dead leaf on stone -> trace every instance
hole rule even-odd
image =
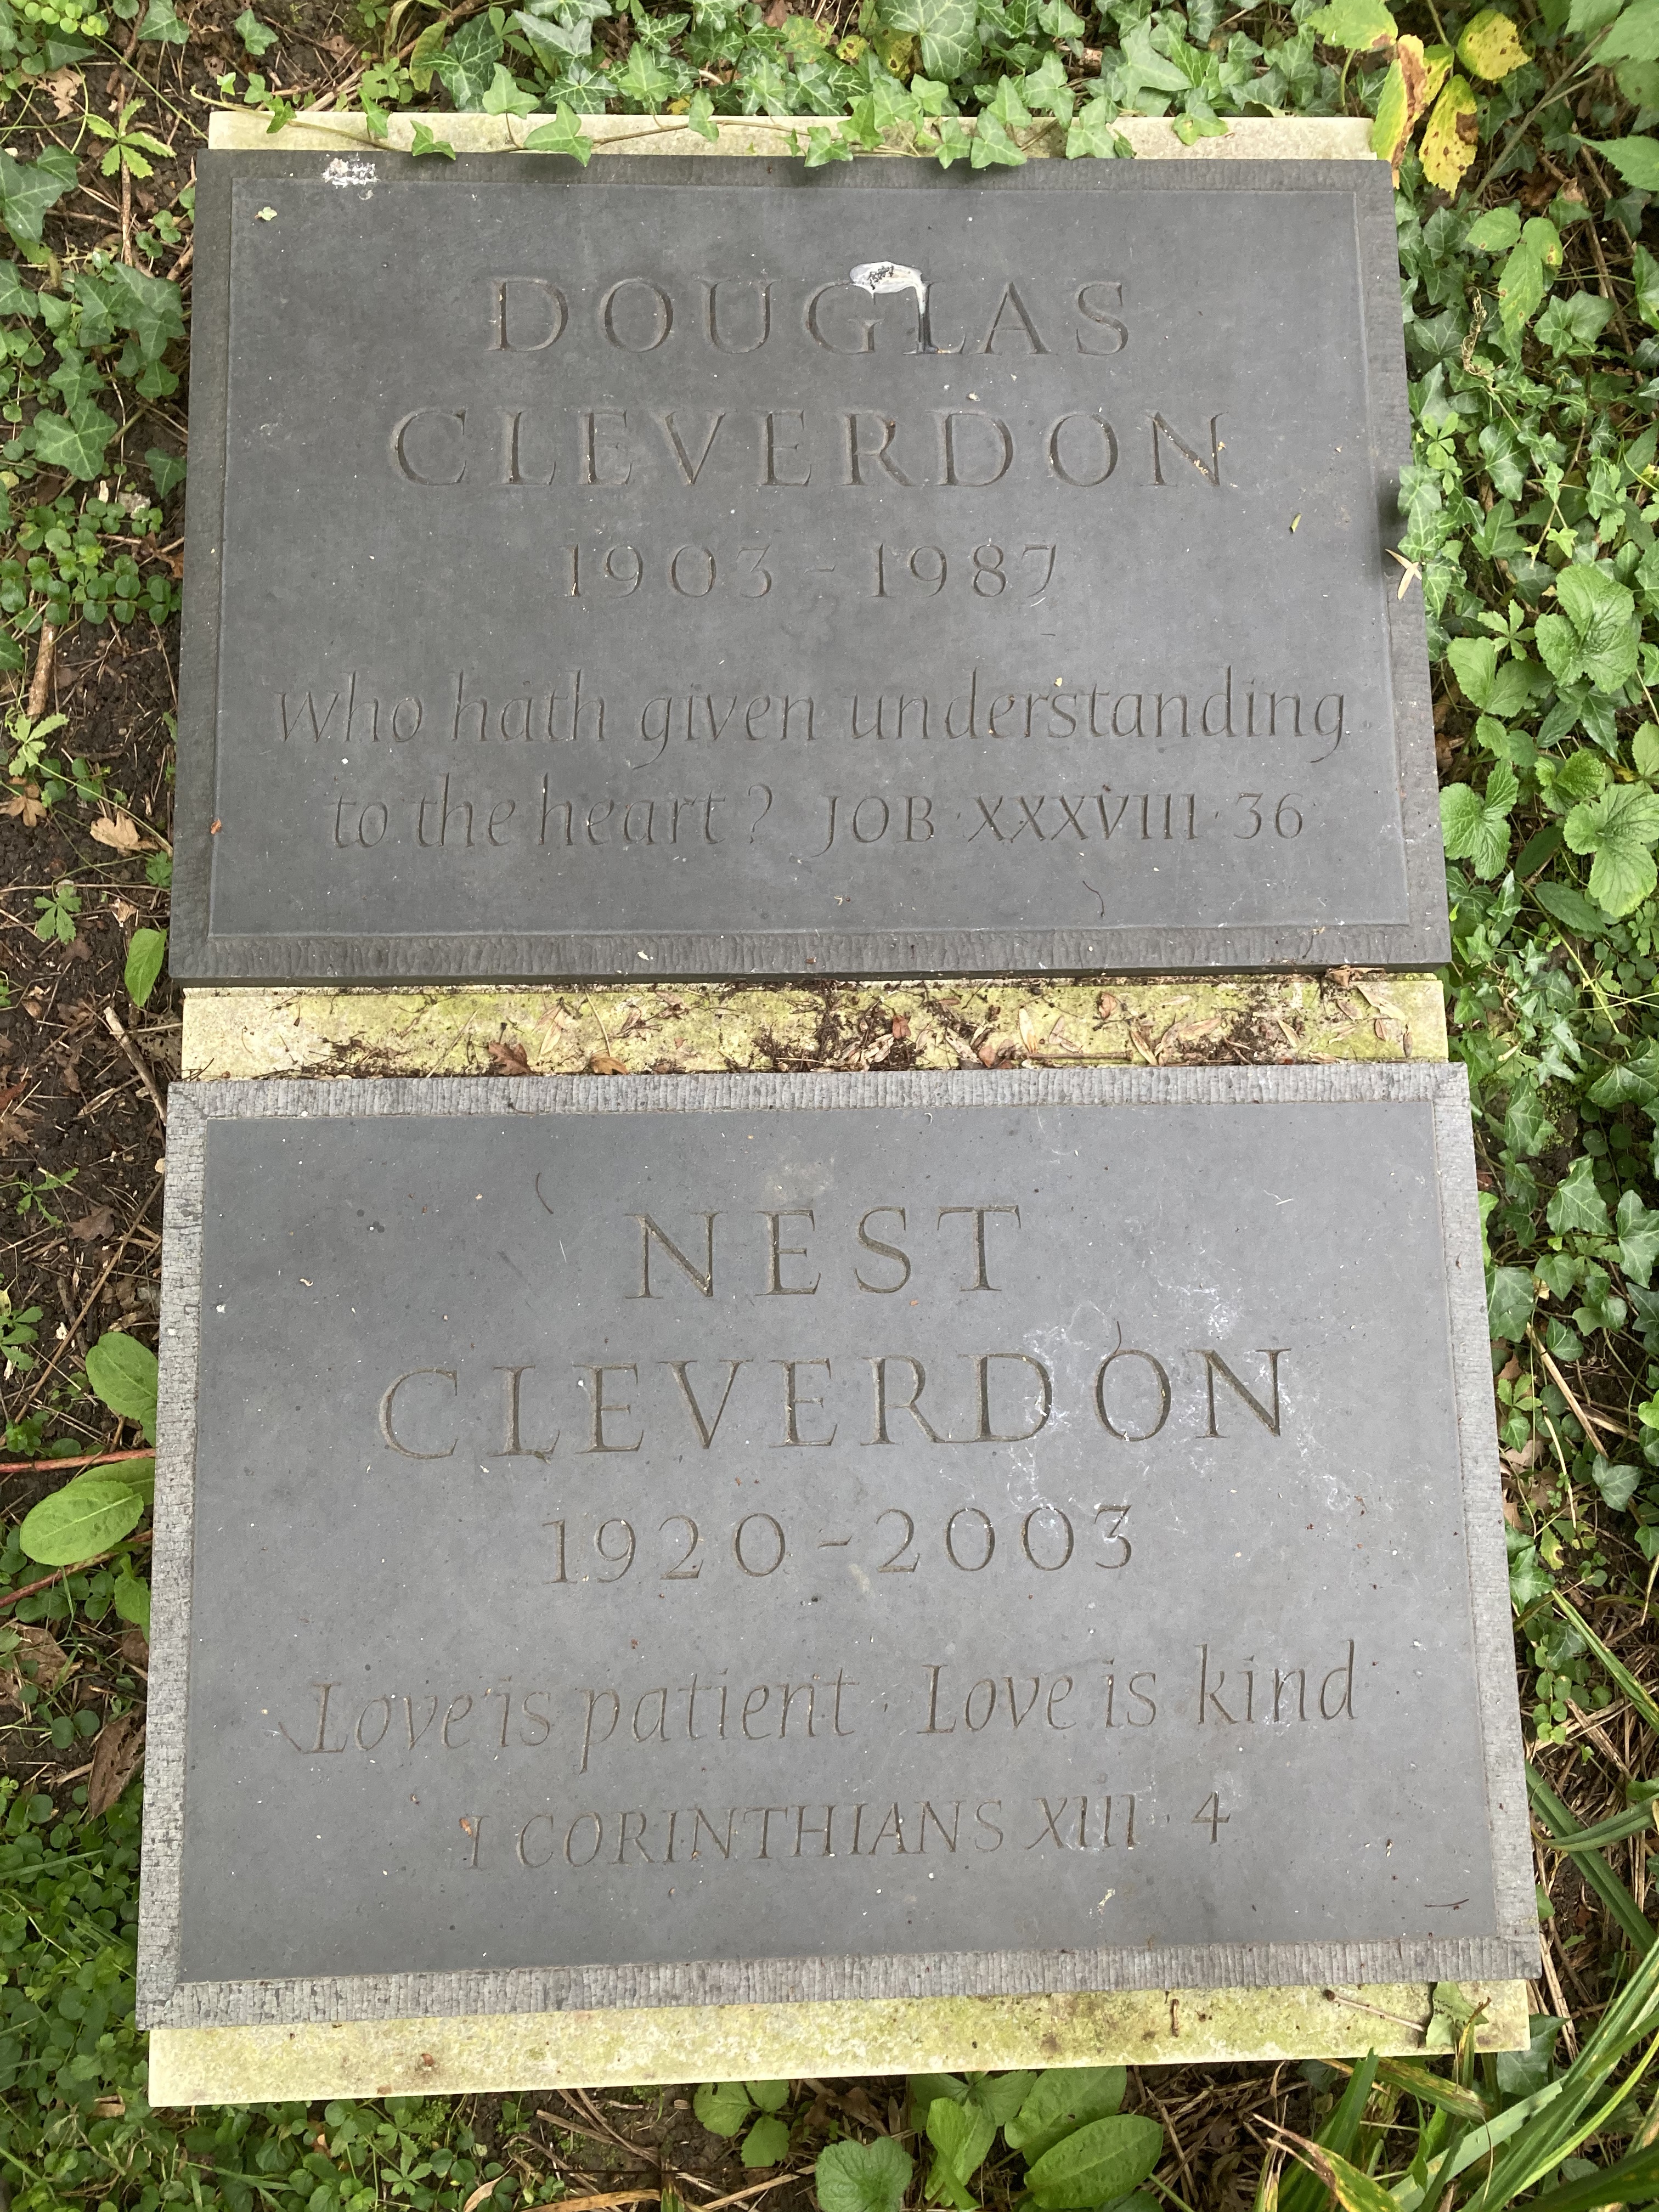
[[[612,1075],[626,1074],[629,1072],[624,1064],[608,1053],[597,1052],[591,1055],[588,1063],[588,1072],[598,1074]]]
[[[489,1042],[487,1047],[488,1055],[495,1064],[492,1073],[509,1076],[528,1075],[531,1072],[526,1054],[522,1045],[512,1039]]]
[[[57,118],[63,118],[75,111],[80,104],[82,92],[82,80],[80,73],[71,67],[64,66],[40,80],[41,87],[51,95]]]
[[[10,795],[0,806],[0,816],[20,817],[25,828],[33,828],[47,817],[49,810],[40,799],[40,787],[32,782],[22,785],[8,787]]]
[[[95,1206],[78,1220],[69,1224],[70,1233],[83,1243],[91,1243],[106,1239],[112,1234],[114,1220],[112,1206],[106,1203]]]
[[[94,1742],[91,1773],[88,1782],[87,1820],[97,1820],[116,1802],[142,1764],[145,1732],[144,1718],[141,1712],[128,1712],[106,1722]]]
[[[1022,1048],[1029,1056],[1042,1051],[1046,1033],[1043,1018],[1044,1009],[1028,1005],[1020,1008],[1017,1022]]]
[[[1103,992],[1098,998],[1097,1010],[1098,1017],[1102,1021],[1110,1020],[1118,1011],[1119,1001],[1115,995],[1108,992]]]
[[[906,1015],[900,1013],[892,1017],[890,1026],[892,1035],[896,1040],[904,1041],[911,1036],[911,1023]]]
[[[123,854],[132,854],[142,849],[144,842],[137,826],[127,814],[118,812],[112,817],[101,817],[91,825],[90,835],[94,840]]]

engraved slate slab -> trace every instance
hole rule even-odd
[[[931,972],[1434,963],[1447,953],[1421,606],[1385,555],[1408,437],[1392,194],[1380,163],[1039,161],[991,177],[890,160],[811,173],[786,160],[602,156],[585,175],[559,160],[217,152],[201,166],[195,301],[192,461],[173,969],[185,980]]]
[[[1000,1075],[184,1085],[173,1093],[141,2004],[149,2025],[858,1996],[1527,1975],[1536,1961],[1466,1091],[1461,1070],[1410,1066]]]

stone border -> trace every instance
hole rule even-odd
[[[1167,1990],[1008,1999],[975,1998],[472,2016],[283,2027],[154,2030],[148,2094],[155,2106],[468,2094],[559,2087],[1079,2066],[1296,2060],[1313,2057],[1422,2054],[1436,1992],[1426,1983],[1260,1990]],[[1483,2010],[1474,2039],[1480,2053],[1528,2047],[1527,1986],[1511,1983],[1459,1985],[1463,2001]]]
[[[1449,954],[1422,604],[1402,598],[1380,544],[1374,583],[1385,605],[1408,918],[1403,922],[1295,923],[1192,929],[1159,927],[907,930],[550,931],[537,934],[219,935],[210,927],[211,841],[201,832],[216,813],[230,312],[231,188],[236,179],[414,182],[441,188],[452,165],[377,149],[370,156],[283,148],[264,133],[259,150],[218,150],[198,165],[191,415],[193,424],[191,550],[185,585],[176,818],[186,826],[177,844],[169,961],[174,978],[186,983],[588,979],[649,975],[727,980],[959,974],[1228,971],[1360,965],[1406,969],[1441,964]],[[625,158],[584,173],[570,160],[504,151],[462,153],[460,168],[470,181],[531,180],[550,194],[668,185],[684,189],[779,188],[827,193],[901,189],[1054,195],[1058,216],[1093,223],[1109,217],[1112,197],[1142,183],[1136,163],[1046,160],[971,178],[916,158],[855,161],[808,173],[787,150],[803,120],[782,118],[776,157],[760,164],[651,118],[605,118],[605,140],[681,166],[641,172]],[[1390,178],[1382,164],[1357,158],[1352,130],[1337,159],[1287,158],[1285,127],[1264,118],[1274,151],[1264,158],[1243,124],[1198,146],[1238,145],[1235,156],[1157,161],[1158,185],[1172,193],[1320,191],[1348,196],[1355,224],[1364,351],[1372,376],[1367,426],[1379,535],[1394,530],[1399,477],[1412,453],[1399,294],[1398,246]],[[313,119],[276,134],[331,132],[342,126]],[[492,131],[518,138],[517,119],[479,118]],[[744,125],[751,149],[761,125]]]
[[[640,1077],[181,1084],[172,1091],[164,1248],[158,1480],[152,1576],[155,1615],[143,1838],[137,2013],[141,2027],[195,2028],[612,2008],[1207,1988],[1520,1978],[1537,1972],[1539,1951],[1490,1382],[1488,1333],[1467,1078],[1460,1066],[1405,1065],[865,1075]],[[1498,1933],[1474,1938],[1364,1940],[1345,1944],[1200,1944],[1138,1950],[1000,1951],[646,1964],[186,1984],[179,1980],[179,1889],[185,1804],[201,1239],[207,1129],[214,1120],[805,1110],[925,1104],[937,1109],[1049,1105],[1364,1103],[1426,1103],[1433,1111],[1472,1618]]]
[[[386,139],[375,139],[361,112],[308,110],[274,133],[257,112],[223,108],[210,116],[208,144],[210,151],[410,151],[416,123],[422,124],[462,154],[521,151],[524,136],[555,117],[538,112],[521,118],[442,111],[400,111],[389,115]],[[1224,135],[1182,144],[1167,118],[1124,115],[1114,125],[1140,158],[1197,160],[1272,159],[1375,161],[1368,118],[1254,117],[1230,118]],[[718,137],[711,142],[673,115],[588,114],[577,118],[596,152],[637,155],[787,154],[808,128],[843,128],[850,118],[823,117],[714,118]],[[1035,159],[1063,154],[1064,133],[1058,125],[1045,125],[1028,151]],[[964,127],[971,133],[976,118],[964,118]]]

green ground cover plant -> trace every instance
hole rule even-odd
[[[1470,1072],[1487,1241],[1495,1380],[1547,1968],[1528,2051],[1481,2058],[1455,1991],[1443,1991],[1420,2057],[1299,2069],[1117,2069],[843,2085],[759,2082],[696,2089],[152,2113],[131,2011],[154,1371],[142,1301],[109,1326],[59,1326],[46,1257],[97,1220],[91,1162],[38,1147],[0,1057],[0,1203],[14,1239],[0,1308],[8,1465],[0,1571],[0,2169],[13,2211],[507,2209],[595,2197],[895,2212],[908,2205],[1387,2212],[1659,2202],[1659,1957],[1650,1911],[1659,1767],[1652,1607],[1659,1562],[1659,0],[1522,0],[1504,9],[1420,0],[1082,8],[1067,0],[528,0],[523,8],[406,0],[0,0],[0,683],[10,687],[0,750],[0,854],[6,866],[0,1017],[47,1026],[58,983],[93,946],[128,1013],[164,1012],[169,643],[177,611],[194,153],[216,104],[283,120],[299,106],[477,111],[517,118],[531,155],[586,158],[579,118],[601,111],[767,119],[814,164],[891,147],[976,167],[1127,155],[1123,115],[1165,115],[1188,144],[1250,114],[1364,115],[1395,171],[1415,455],[1402,484],[1397,590],[1420,598],[1429,633],[1455,950],[1445,979],[1454,1052]],[[441,116],[422,124],[416,152],[448,153]],[[143,1133],[124,1123],[113,1159],[140,1160]]]

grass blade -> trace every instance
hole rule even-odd
[[[1553,1600],[1562,1616],[1582,1635],[1600,1664],[1622,1691],[1649,1728],[1659,1733],[1659,1709],[1651,1696],[1598,1636],[1571,1602],[1555,1591]]]
[[[1571,1850],[1579,1872],[1601,1898],[1612,1915],[1639,1953],[1651,1952],[1656,1942],[1656,1931],[1639,1911],[1630,1893],[1595,1850],[1584,1848],[1577,1842],[1577,1826],[1568,1808],[1529,1765],[1527,1769],[1528,1795],[1553,1838],[1561,1848]]]

